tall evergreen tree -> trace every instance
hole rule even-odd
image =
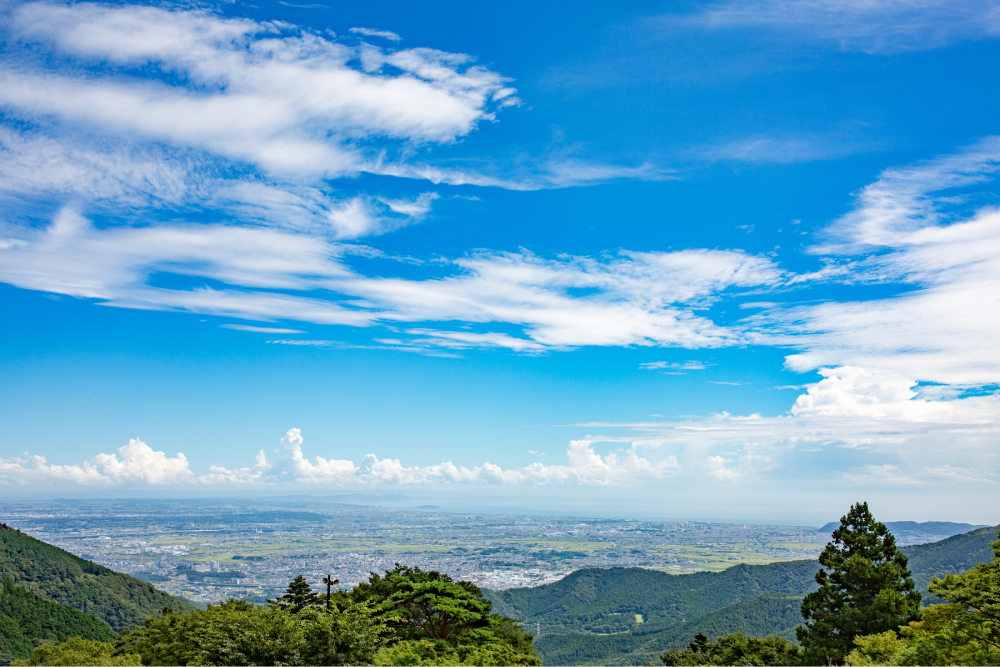
[[[906,556],[897,550],[893,536],[883,524],[874,520],[866,503],[858,503],[844,516],[819,559],[822,568],[815,574],[819,589],[805,596],[800,610],[807,623],[797,629],[797,636],[805,651],[805,664],[840,664],[853,647],[854,637],[894,631],[919,617],[920,593],[916,591],[908,569]]]
[[[311,588],[311,587],[303,576],[299,575],[291,582],[283,595],[274,600],[268,601],[272,604],[292,613],[298,613],[307,608],[321,604],[320,598]]]

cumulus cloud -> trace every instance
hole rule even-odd
[[[182,452],[171,458],[161,451],[155,451],[139,439],[132,439],[128,444],[119,448],[117,454],[99,454],[80,464],[63,465],[48,464],[45,457],[26,454],[21,457],[0,460],[0,485],[28,485],[63,482],[87,486],[190,484],[196,480],[190,469],[188,461]]]
[[[937,482],[977,481],[990,483],[1000,475],[1000,458],[995,450],[996,437],[1000,436],[1000,395],[993,393],[965,396],[931,391],[927,397],[917,382],[880,370],[844,367],[820,369],[822,379],[797,398],[788,414],[771,417],[758,415],[738,416],[722,413],[711,418],[629,423],[590,423],[576,425],[588,428],[627,429],[623,436],[591,436],[596,441],[624,442],[652,441],[671,451],[685,452],[693,464],[701,456],[702,468],[715,479],[730,481],[759,479],[780,468],[784,476],[812,474],[809,456],[849,452],[851,456],[824,457],[823,474],[838,474],[849,485],[876,486],[880,483],[915,485]]]
[[[120,449],[118,455],[99,454],[83,464],[63,466],[46,464],[44,457],[26,455],[22,458],[0,459],[0,484],[43,483],[61,481],[84,485],[146,484],[259,485],[421,485],[443,483],[558,485],[620,485],[648,479],[663,479],[673,474],[679,466],[676,457],[671,455],[654,462],[639,454],[640,448],[650,446],[646,443],[600,456],[593,449],[591,441],[571,441],[567,454],[568,463],[564,465],[547,465],[535,463],[520,469],[504,469],[488,462],[471,468],[448,462],[426,466],[405,466],[397,459],[379,459],[375,454],[366,454],[358,464],[349,459],[315,457],[309,460],[301,450],[304,440],[299,429],[293,427],[281,440],[277,457],[270,462],[262,449],[257,453],[254,466],[232,469],[213,465],[207,474],[194,476],[183,453],[171,459],[135,439]]]

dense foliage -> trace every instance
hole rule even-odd
[[[399,664],[417,660],[406,664],[465,664],[469,661],[494,660],[480,664],[538,665],[540,661],[535,655],[532,644],[533,637],[522,629],[519,622],[496,613],[480,589],[470,582],[456,582],[447,574],[397,564],[393,570],[381,575],[373,573],[368,582],[359,585],[349,592],[338,594],[338,606],[344,600],[357,604],[371,604],[376,617],[386,622],[391,632],[389,648],[379,656],[380,664]]]
[[[292,613],[296,613],[319,604],[319,598],[302,575],[298,575],[289,585],[285,593],[275,600],[268,602],[284,610]]]
[[[139,655],[135,654],[113,655],[114,646],[112,643],[85,639],[78,637],[74,637],[61,644],[43,644],[35,649],[29,659],[15,662],[15,665],[35,666],[39,665],[56,666],[106,666],[113,667],[138,666],[142,665]]]
[[[991,562],[979,563],[963,574],[949,574],[942,579],[934,578],[930,585],[930,591],[949,603],[929,606],[919,621],[902,628],[898,638],[892,631],[855,639],[856,647],[846,658],[853,665],[1000,665],[1000,532],[998,539],[990,544],[993,555]]]
[[[166,608],[160,617],[149,619],[140,627],[122,632],[116,641],[114,655],[139,654],[143,665],[276,665],[423,664],[540,665],[532,650],[531,637],[515,622],[491,612],[491,606],[471,583],[453,581],[447,575],[398,566],[383,577],[373,574],[371,581],[348,593],[338,593],[333,604],[328,607],[323,596],[316,595],[303,577],[297,577],[282,596],[264,606],[236,600],[188,614],[175,614]]]
[[[698,634],[685,650],[672,649],[660,657],[664,665],[673,666],[721,665],[783,666],[800,664],[800,649],[797,644],[781,637],[769,636],[762,638],[748,636],[741,633],[733,633],[719,637],[717,641],[713,641],[703,634]]]
[[[910,576],[907,557],[896,549],[894,538],[884,525],[874,520],[866,503],[859,503],[852,506],[820,556],[819,562],[823,569],[817,572],[816,579],[820,589],[804,596],[801,611],[807,623],[796,631],[805,652],[805,659],[810,664],[839,664],[854,647],[854,637],[893,630],[918,618],[921,597]]]
[[[107,624],[98,619],[66,606],[43,599],[31,592],[16,586],[8,578],[0,588],[0,664],[5,664],[14,658],[27,658],[37,644],[44,642],[62,642],[72,637],[81,637],[92,640],[111,641],[115,636]]]
[[[73,608],[101,619],[117,631],[136,626],[165,607],[178,612],[192,611],[196,608],[184,601],[157,590],[151,585],[129,576],[117,573],[38,540],[0,523],[0,580],[10,579],[18,586],[28,589],[41,597]]]
[[[327,611],[318,607],[306,608],[297,613],[275,605],[259,605],[241,601],[229,601],[202,611],[185,614],[164,613],[162,617],[149,619],[143,626],[122,632],[116,642],[115,654],[140,654],[143,665],[322,665],[371,664],[375,653],[384,646],[385,625],[372,618],[368,607],[351,605],[345,610],[334,609]]]
[[[950,574],[942,579],[933,579],[929,587],[932,593],[948,601],[951,611],[946,624],[952,632],[971,643],[989,650],[996,656],[1000,649],[1000,531],[998,531],[998,539],[991,543],[994,554],[991,562],[978,564],[964,574]]]

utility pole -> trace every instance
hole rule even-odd
[[[331,574],[322,579],[322,583],[326,584],[327,586],[326,609],[329,610],[331,607],[331,586],[339,584],[339,579],[334,579]]]

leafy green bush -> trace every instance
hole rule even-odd
[[[74,637],[61,644],[43,644],[35,649],[32,655],[26,660],[13,663],[15,665],[24,665],[35,666],[39,665],[56,666],[139,666],[143,664],[138,654],[131,654],[113,655],[114,644],[106,642],[88,640],[78,637]]]
[[[207,610],[181,615],[165,612],[161,618],[150,619],[141,627],[121,633],[116,643],[115,654],[139,653],[144,665],[316,665],[371,664],[376,652],[384,646],[385,626],[381,620],[373,619],[367,605],[350,604],[344,609],[323,610],[315,607],[292,613],[277,606],[265,606],[232,600]]]
[[[801,652],[798,645],[781,637],[773,636],[763,638],[751,637],[737,632],[720,637],[714,642],[703,634],[697,635],[694,641],[685,650],[673,649],[660,656],[664,665],[673,666],[704,665],[751,665],[755,666],[784,665],[799,665]]]
[[[495,664],[487,660],[519,664],[540,664],[533,647],[533,637],[523,629],[519,621],[497,614],[477,586],[465,581],[456,582],[448,575],[435,571],[427,571],[398,564],[383,576],[373,573],[368,583],[362,583],[350,592],[338,594],[338,606],[345,601],[373,604],[373,612],[386,622],[396,643],[380,654],[387,664],[398,664],[420,659],[423,664],[464,664],[466,660],[481,661],[477,664]]]
[[[387,666],[430,665],[440,666],[461,665],[499,666],[504,665],[519,665],[536,666],[541,665],[541,660],[532,653],[518,653],[515,648],[505,644],[492,643],[479,645],[466,644],[456,648],[444,642],[436,642],[429,640],[404,640],[382,650],[375,656],[374,664]]]

